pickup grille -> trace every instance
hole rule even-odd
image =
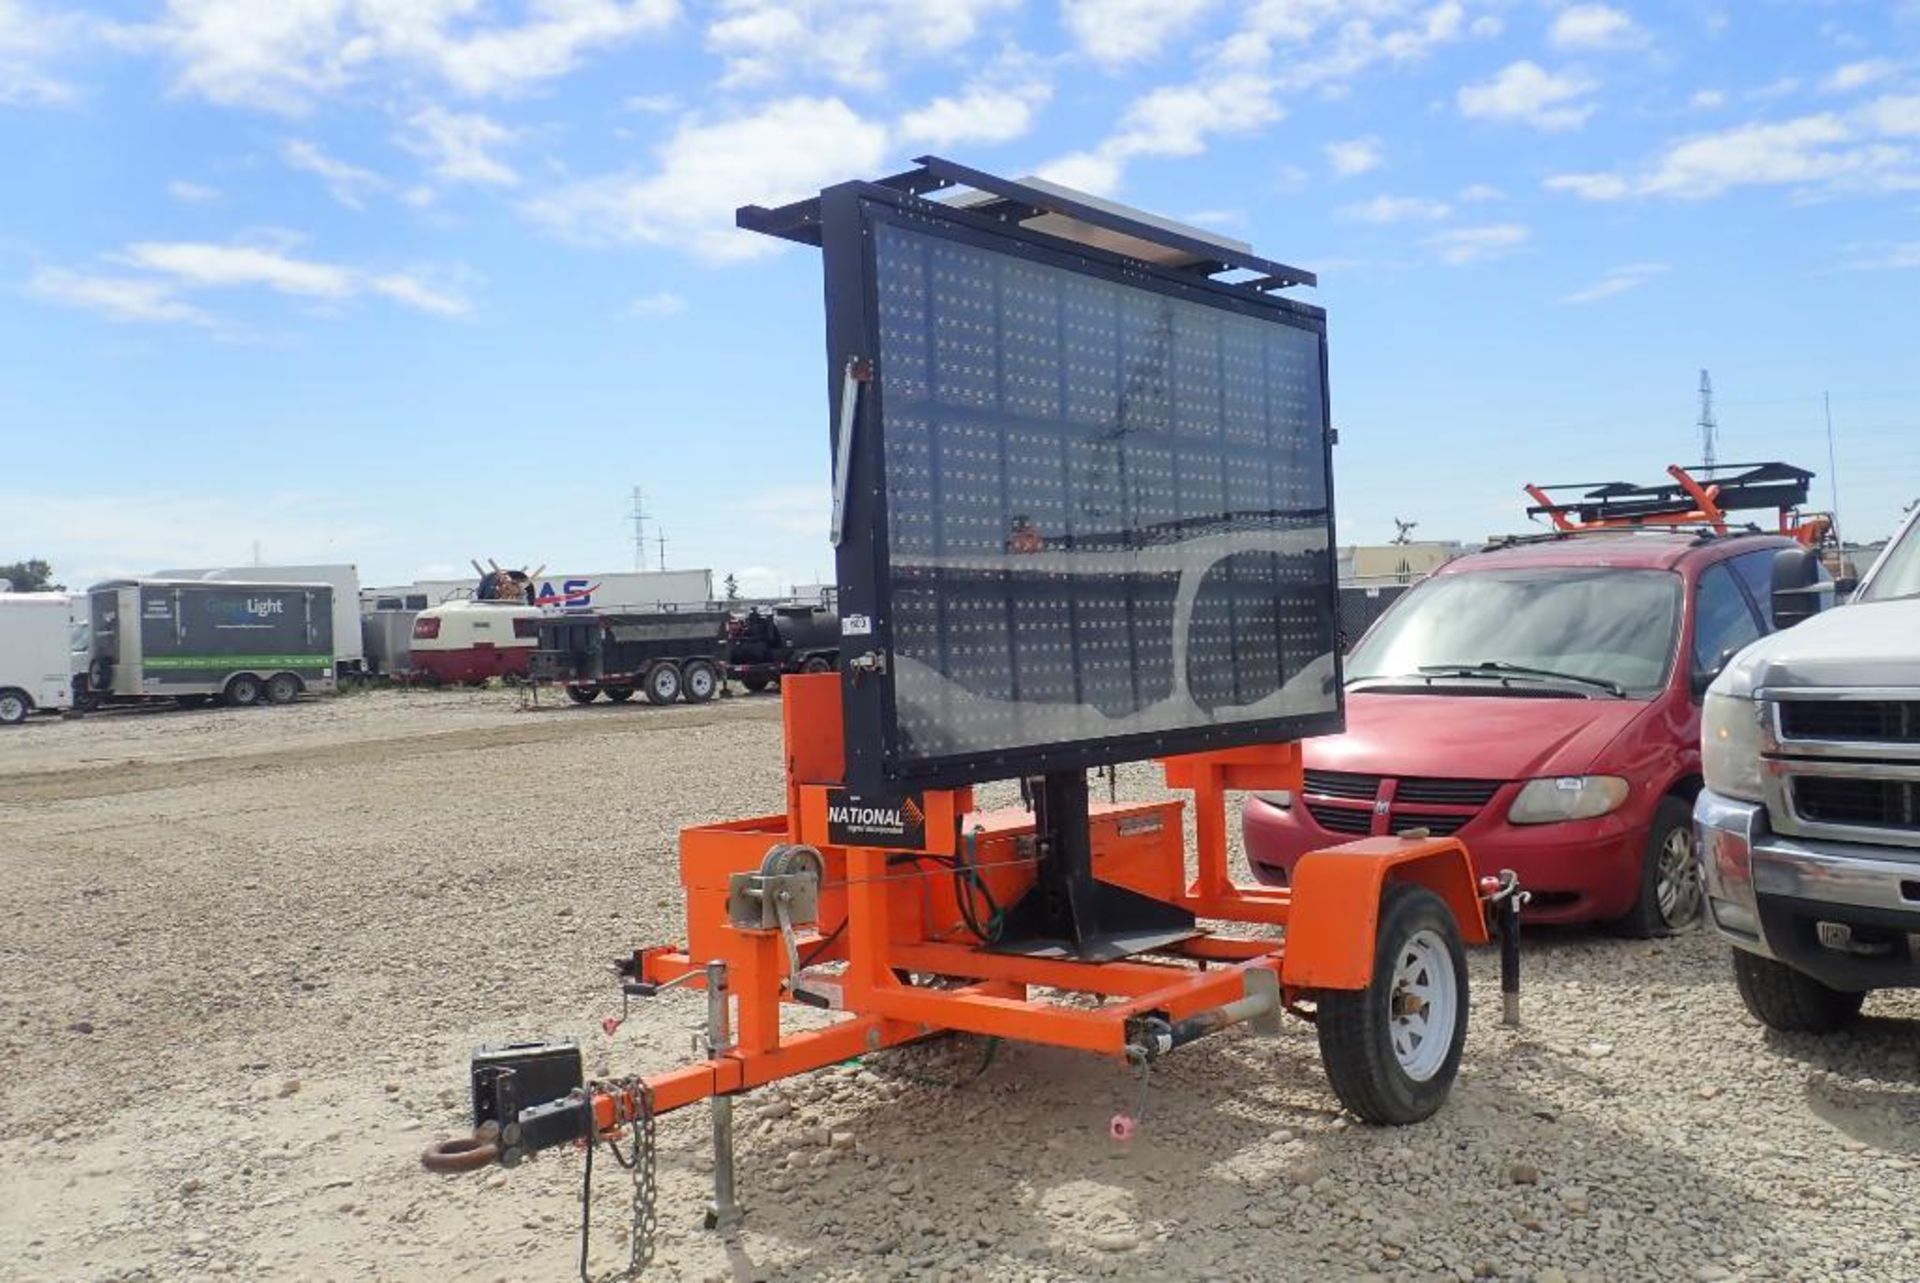
[[[1803,775],[1793,778],[1794,807],[1802,818],[1823,823],[1920,832],[1920,781]]]
[[[1920,701],[1886,700],[1786,700],[1779,705],[1781,736],[1788,740],[1855,741],[1877,743],[1920,743]]]

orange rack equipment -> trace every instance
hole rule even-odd
[[[1070,945],[995,947],[999,908],[1034,890],[1048,863],[1033,814],[1023,809],[975,813],[970,788],[926,792],[917,848],[836,845],[827,838],[843,800],[840,675],[788,676],[784,684],[787,812],[684,829],[679,846],[688,935],[684,944],[640,950],[623,964],[628,995],[651,996],[673,985],[708,989],[708,1057],[641,1079],[581,1084],[552,1101],[515,1096],[512,1073],[476,1080],[477,1132],[429,1149],[427,1166],[452,1171],[515,1162],[550,1144],[611,1142],[665,1112],[710,1099],[715,1110],[716,1192],[708,1223],[726,1225],[735,1215],[730,1127],[732,1095],[867,1052],[953,1031],[1069,1048],[1145,1065],[1184,1044],[1239,1023],[1276,1034],[1285,1011],[1318,1020],[1329,1079],[1343,1102],[1368,1122],[1407,1123],[1436,1110],[1450,1085],[1466,1023],[1464,969],[1445,1030],[1418,979],[1393,969],[1405,940],[1382,931],[1383,908],[1412,896],[1450,948],[1488,942],[1491,911],[1461,843],[1418,833],[1354,841],[1302,859],[1290,888],[1242,887],[1228,873],[1226,790],[1300,790],[1301,770],[1297,744],[1256,745],[1163,760],[1168,785],[1194,794],[1195,864],[1188,875],[1181,800],[1090,805],[1086,813],[1096,882],[1182,909],[1209,923],[1137,955],[1087,962]],[[1399,1033],[1402,1048],[1429,1014],[1450,1048],[1444,1066],[1402,1091],[1367,1065]],[[781,1017],[790,1003],[839,1013],[826,1027],[787,1030]],[[1286,942],[1232,933],[1231,924],[1285,927]],[[1049,993],[1097,994],[1099,1006],[1065,1005]],[[488,1089],[505,1098],[504,1111],[478,1099]]]

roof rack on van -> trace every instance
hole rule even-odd
[[[1668,467],[1668,482],[1645,485],[1614,481],[1524,486],[1536,503],[1526,510],[1530,518],[1549,517],[1556,535],[1657,527],[1729,534],[1729,512],[1770,509],[1777,513],[1778,531],[1813,549],[1823,546],[1833,538],[1831,515],[1801,512],[1813,473],[1782,461]],[[1577,491],[1572,497],[1554,497]]]

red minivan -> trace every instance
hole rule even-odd
[[[1304,791],[1251,795],[1243,805],[1244,842],[1255,877],[1283,886],[1300,855],[1359,837],[1419,830],[1461,837],[1481,871],[1512,868],[1532,895],[1527,917],[1542,922],[1607,921],[1640,936],[1663,935],[1693,919],[1701,902],[1692,849],[1691,802],[1700,785],[1700,702],[1707,685],[1734,653],[1769,630],[1774,557],[1796,542],[1778,535],[1708,535],[1646,530],[1514,541],[1451,562],[1406,593],[1376,622],[1345,660],[1347,731],[1305,742]]]

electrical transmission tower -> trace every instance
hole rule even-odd
[[[644,570],[646,562],[646,540],[644,530],[647,515],[644,508],[642,488],[637,485],[632,490],[630,511],[627,518],[633,526],[634,566],[636,571]]]
[[[662,573],[667,570],[666,555],[667,538],[662,528],[656,537],[659,551],[659,568]]]
[[[1716,463],[1717,422],[1713,407],[1713,392],[1709,371],[1701,369],[1699,386],[1700,406],[1698,425],[1699,431],[1702,463],[1710,470]]]

